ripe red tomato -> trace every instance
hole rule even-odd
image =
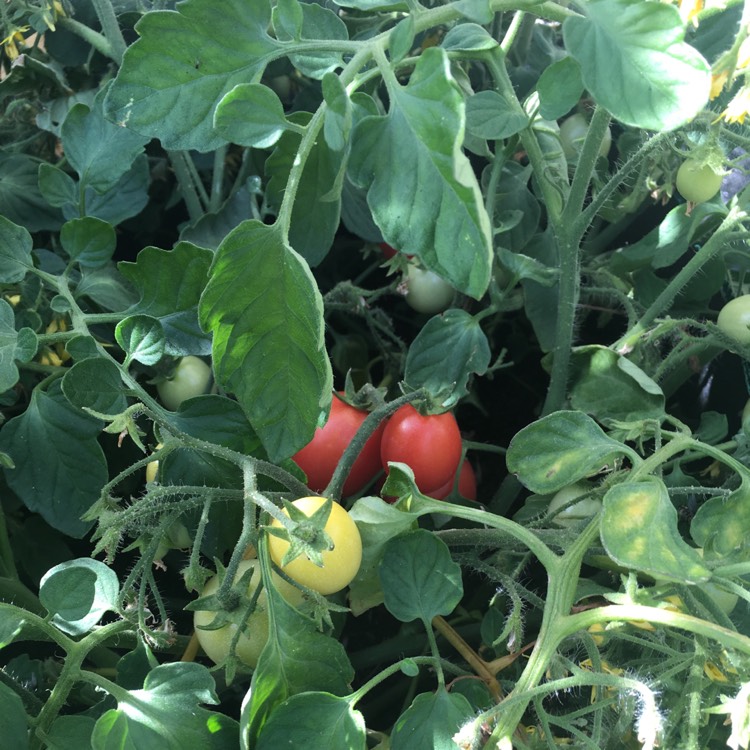
[[[387,463],[390,461],[406,463],[412,470],[418,487],[436,487],[440,488],[454,477],[460,463],[462,448],[460,431],[452,412],[423,416],[410,404],[406,404],[397,410],[387,423],[383,432],[380,452],[383,468],[387,469]]]
[[[468,500],[476,501],[477,493],[477,485],[475,472],[470,462],[466,458],[461,466],[458,481],[458,492],[460,496]],[[429,491],[423,493],[435,499],[442,500],[448,497],[453,489],[454,481],[454,477],[450,477],[452,478],[444,485],[435,490]]]
[[[311,442],[293,456],[293,460],[306,473],[309,488],[315,492],[322,492],[328,484],[345,450],[368,414],[350,405],[334,396],[328,421],[323,427],[317,429]],[[342,492],[344,496],[355,494],[377,475],[381,468],[380,461],[380,444],[385,425],[381,423],[367,442],[354,464],[344,484]]]

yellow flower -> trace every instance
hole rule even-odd
[[[23,32],[29,30],[29,26],[17,27],[7,36],[3,39],[0,43],[5,49],[6,54],[11,61],[16,60],[20,54],[18,46],[19,45],[23,46],[25,40],[24,39]]]
[[[723,70],[712,74],[710,93],[710,99],[712,100],[719,96],[723,89],[729,77],[730,70]]]
[[[679,9],[683,22],[688,22],[692,21],[693,25],[697,27],[698,21],[696,17],[704,7],[704,0],[679,0]]]
[[[732,99],[722,114],[722,117],[729,123],[744,123],[745,118],[750,110],[750,87],[744,85],[736,95]]]

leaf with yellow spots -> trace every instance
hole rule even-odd
[[[508,470],[517,475],[519,480],[529,489],[538,494],[550,494],[583,478],[598,472],[610,464],[613,460],[630,451],[625,445],[608,437],[591,417],[579,411],[560,411],[551,414],[529,425],[516,434],[509,446],[506,458]]]
[[[750,546],[750,481],[744,479],[739,488],[727,496],[717,496],[704,503],[693,518],[691,525],[691,534],[696,543],[709,551],[714,555],[723,556],[743,551],[746,558]]]
[[[605,548],[612,559],[622,565],[658,578],[681,582],[696,583],[708,580],[710,572],[703,564],[699,554],[682,539],[677,528],[677,512],[669,497],[667,488],[661,480],[654,478],[646,481],[621,483],[614,486],[605,494],[603,501],[604,507],[601,522],[601,538]]]

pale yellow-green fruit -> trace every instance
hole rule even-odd
[[[348,512],[339,503],[333,502],[325,530],[333,542],[333,549],[322,551],[323,566],[319,567],[302,554],[285,566],[281,567],[281,562],[290,546],[288,542],[273,535],[268,535],[269,552],[274,562],[292,579],[324,595],[332,594],[346,587],[355,577],[360,567],[362,556],[362,542],[358,528]],[[298,499],[292,503],[309,517],[325,503],[325,498],[312,496]],[[274,519],[271,526],[281,527],[280,522]]]
[[[264,588],[258,596],[256,608],[250,616],[244,631],[240,636],[236,646],[236,656],[243,663],[252,668],[256,667],[260,654],[269,638],[269,628],[267,608],[267,595]],[[232,623],[226,625],[216,630],[204,630],[202,626],[210,625],[216,616],[216,612],[199,610],[194,613],[194,624],[196,636],[204,652],[216,664],[222,663],[228,655],[230,647],[238,626]],[[273,578],[274,585],[287,602],[295,606],[301,603],[304,598],[301,591],[274,573]],[[248,588],[248,597],[251,597],[260,584],[261,576],[258,559],[251,559],[240,562],[235,580],[238,580],[249,568],[253,571]],[[207,596],[215,593],[219,586],[219,578],[215,575],[206,584],[200,596]]]
[[[200,358],[189,354],[181,359],[170,378],[160,381],[156,386],[157,392],[162,403],[166,408],[172,411],[177,410],[184,400],[207,393],[212,384],[212,372],[210,366]]]
[[[602,508],[602,501],[596,498],[589,497],[571,505],[558,513],[558,510],[578,497],[585,494],[591,490],[592,486],[585,482],[578,482],[561,489],[553,496],[548,509],[548,514],[554,524],[564,527],[574,526],[596,514]]]

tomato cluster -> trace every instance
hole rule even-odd
[[[453,413],[422,415],[409,403],[396,410],[392,417],[380,425],[366,443],[356,460],[343,486],[342,495],[349,496],[362,490],[383,471],[388,472],[388,462],[400,462],[408,465],[414,473],[416,484],[424,493],[438,499],[444,499],[451,493],[459,467],[458,493],[469,499],[476,499],[476,478],[471,464],[466,460],[461,466],[462,446],[460,431]],[[368,414],[334,397],[329,419],[323,427],[317,429],[312,441],[292,458],[305,473],[310,490],[321,492],[327,487],[344,452]]]

